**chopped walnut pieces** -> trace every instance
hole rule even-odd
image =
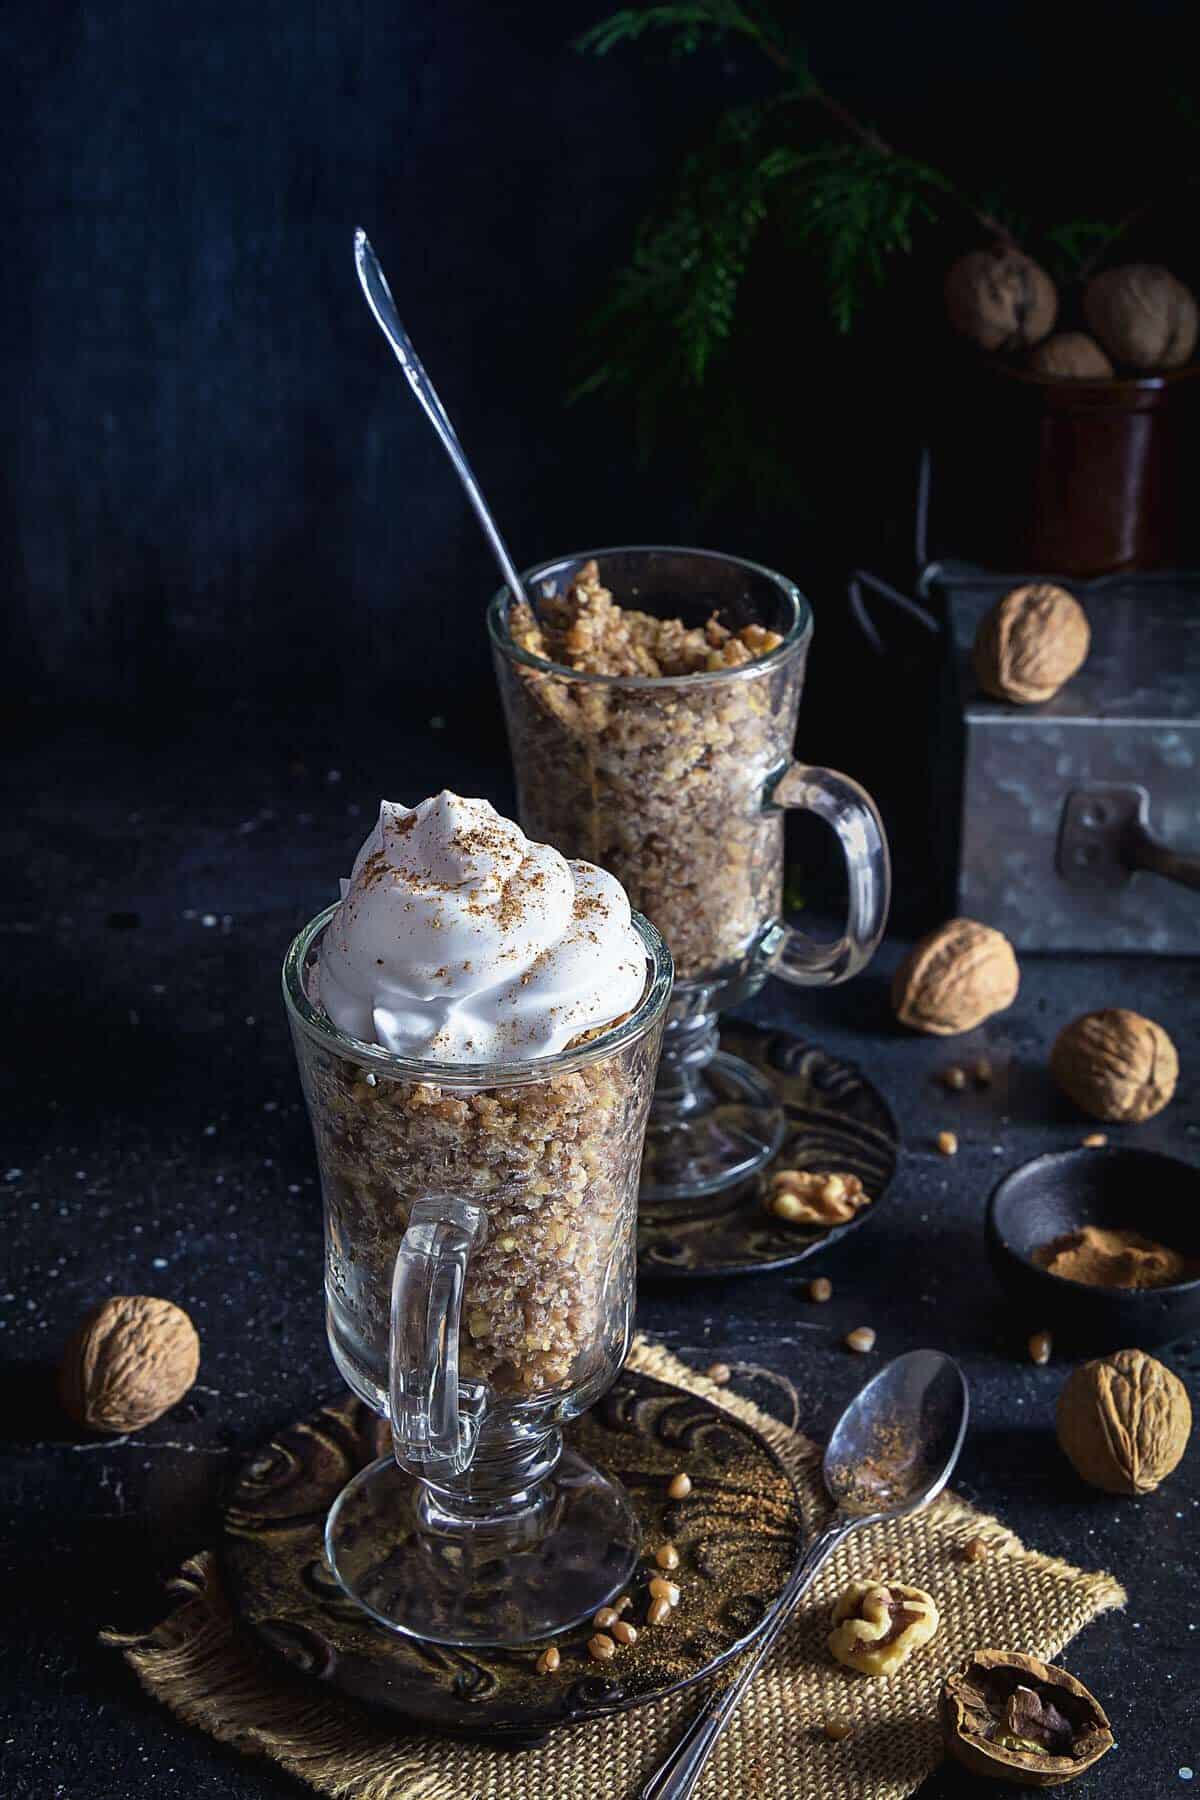
[[[853,1174],[781,1169],[772,1176],[765,1203],[771,1214],[788,1222],[825,1225],[844,1223],[870,1202],[860,1179]]]
[[[619,605],[601,580],[597,561],[586,561],[564,595],[544,594],[537,615],[525,601],[514,606],[509,613],[509,631],[515,643],[528,653],[579,672],[612,676],[681,676],[736,667],[768,655],[782,644],[782,635],[755,623],[734,631],[722,624],[714,613],[703,627],[686,628],[681,619],[663,618]]]
[[[922,1589],[894,1582],[851,1582],[834,1607],[828,1647],[835,1660],[868,1676],[891,1676],[918,1647],[930,1641],[938,1629],[939,1615],[932,1597]]]

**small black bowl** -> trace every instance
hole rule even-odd
[[[1200,1170],[1175,1158],[1145,1149],[1115,1147],[1072,1150],[1041,1155],[1009,1172],[993,1190],[986,1209],[985,1242],[992,1269],[1032,1327],[1047,1329],[1078,1347],[1104,1352],[1157,1345],[1200,1327],[1200,1277],[1157,1289],[1132,1290],[1095,1287],[1049,1273],[1033,1264],[1033,1252],[1042,1245],[1083,1226],[1132,1229],[1200,1261]]]

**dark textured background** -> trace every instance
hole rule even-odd
[[[848,346],[827,340],[815,272],[779,296],[786,329],[745,372],[747,403],[769,411],[780,454],[795,470],[795,501],[758,506],[753,491],[702,509],[682,444],[644,473],[636,469],[624,422],[601,407],[562,410],[580,319],[601,297],[641,210],[717,107],[770,85],[766,64],[738,45],[679,67],[631,50],[602,61],[573,54],[569,41],[605,11],[604,0],[209,0],[161,6],[146,0],[10,0],[1,17],[0,183],[11,190],[1,222],[0,349],[7,390],[0,489],[0,573],[9,681],[20,696],[129,704],[324,694],[399,706],[452,665],[457,680],[488,693],[479,610],[495,579],[475,526],[356,291],[349,246],[356,222],[371,231],[410,325],[522,564],[587,543],[690,540],[775,561],[812,593],[829,658],[851,652],[840,622],[845,568],[883,556],[905,566],[915,454],[940,374],[923,328],[940,324],[940,261],[903,276]],[[872,0],[858,7],[813,9],[804,23],[821,77],[905,146],[944,162],[982,190],[1008,189],[1033,216],[1105,216],[1154,195],[1177,170],[1163,92],[1184,7],[1178,0],[1128,7],[991,0],[965,8],[927,0],[901,10]],[[1167,208],[1156,220],[1158,255],[1191,229]],[[1162,74],[1130,80],[1131,39]]]
[[[794,503],[764,508],[752,492],[704,511],[683,451],[639,472],[620,419],[561,407],[572,343],[651,191],[714,107],[762,80],[740,53],[676,75],[631,56],[596,64],[564,48],[601,5],[545,0],[196,0],[11,1],[0,13],[0,371],[0,593],[11,738],[4,764],[3,1016],[29,1022],[6,1092],[3,1515],[9,1518],[3,1800],[293,1795],[297,1786],[186,1731],[146,1700],[96,1632],[148,1619],[178,1558],[211,1539],[223,1482],[260,1437],[334,1385],[321,1331],[313,1162],[277,1000],[277,961],[292,930],[331,895],[382,791],[411,800],[443,782],[509,802],[507,757],[487,667],[480,611],[495,580],[472,520],[357,295],[349,251],[353,224],[372,230],[411,324],[522,562],[587,542],[680,537],[774,561],[809,590],[819,619],[799,749],[864,777],[882,799],[898,857],[898,923],[930,912],[928,841],[913,823],[927,787],[928,645],[898,632],[887,664],[873,663],[844,619],[845,570],[876,561],[908,577],[913,461],[938,376],[920,325],[937,312],[928,271],[902,283],[850,346],[830,347],[803,288],[780,295],[795,334],[749,384],[778,410],[777,441],[796,466]],[[875,1323],[883,1353],[934,1339],[965,1356],[978,1406],[960,1486],[1049,1552],[1114,1569],[1131,1586],[1131,1609],[1097,1623],[1067,1658],[1112,1706],[1122,1752],[1076,1792],[1170,1796],[1195,1754],[1192,1585],[1196,1457],[1162,1494],[1124,1508],[1081,1494],[1055,1455],[1048,1419],[1062,1369],[1032,1370],[978,1258],[981,1197],[998,1167],[1079,1135],[1040,1074],[1049,1037],[1060,1020],[1101,1001],[1144,1005],[1180,1037],[1187,1085],[1142,1140],[1196,1156],[1196,972],[1164,964],[1034,961],[1017,1008],[985,1035],[1005,1079],[963,1105],[963,1155],[947,1165],[928,1148],[947,1111],[929,1078],[944,1053],[896,1035],[883,997],[899,941],[861,982],[807,1002],[772,988],[757,1015],[808,1030],[867,1067],[895,1104],[909,1145],[891,1239],[865,1231],[827,1260],[837,1300],[812,1318],[793,1278],[645,1298],[641,1322],[699,1364],[719,1353],[772,1364],[798,1382],[807,1426],[823,1431],[863,1370],[839,1348],[850,1325]],[[1164,78],[1180,65],[1181,4],[1097,5],[870,3],[813,12],[812,42],[821,73],[903,142],[993,184],[1013,178],[1052,213],[1155,193],[1176,165],[1159,151]],[[52,1407],[48,1371],[83,1309],[117,1289],[163,1292],[193,1310],[205,1344],[201,1385],[175,1414],[125,1445],[79,1444]],[[1194,1340],[1168,1353],[1181,1372],[1197,1368]],[[943,1772],[929,1796],[975,1791]],[[1088,203],[1059,205],[1078,179]]]

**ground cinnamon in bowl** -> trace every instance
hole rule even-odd
[[[1059,1277],[1097,1287],[1116,1289],[1149,1289],[1165,1287],[1189,1280],[1200,1274],[1200,1263],[1134,1230],[1084,1225],[1035,1248],[1031,1258],[1037,1267]]]

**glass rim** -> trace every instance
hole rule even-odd
[[[310,920],[292,940],[282,967],[283,996],[290,1021],[315,1043],[372,1072],[433,1086],[473,1090],[524,1085],[573,1072],[610,1056],[643,1037],[665,1012],[673,988],[674,968],[671,953],[655,927],[637,911],[631,914],[649,965],[647,985],[639,1003],[625,1020],[583,1045],[548,1056],[501,1063],[438,1062],[399,1054],[345,1033],[307,997],[303,978],[309,952],[338,909],[336,902]]]
[[[765,655],[725,669],[672,676],[643,676],[613,675],[577,670],[524,650],[515,643],[508,628],[510,589],[504,585],[493,596],[487,608],[487,626],[494,647],[509,659],[541,673],[551,673],[575,682],[604,686],[644,689],[677,688],[752,679],[784,662],[811,639],[813,623],[811,606],[797,586],[786,577],[764,565],[726,553],[687,546],[634,544],[573,552],[543,559],[521,572],[522,587],[526,589],[547,569],[559,563],[634,554],[669,554],[703,559],[740,568],[769,581],[780,590],[792,607],[793,617],[781,644]]]

